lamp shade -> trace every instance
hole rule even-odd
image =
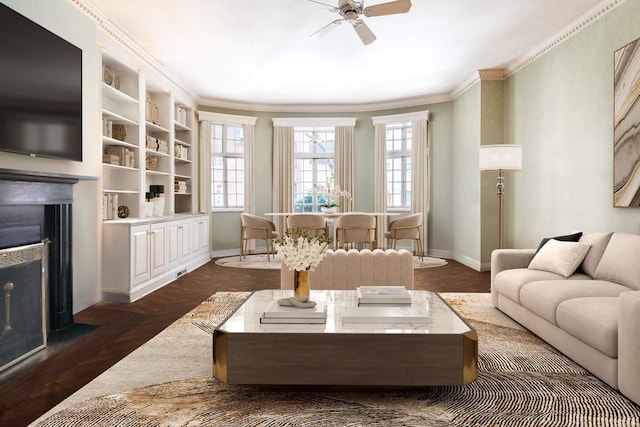
[[[486,145],[480,146],[479,157],[479,164],[480,170],[522,170],[522,146],[509,144],[499,144],[497,145]]]

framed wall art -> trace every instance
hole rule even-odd
[[[614,52],[614,128],[613,173],[614,177],[613,190],[613,207],[640,207],[640,38]]]

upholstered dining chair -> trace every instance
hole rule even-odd
[[[352,248],[363,249],[363,245],[367,244],[369,249],[372,249],[375,240],[376,222],[376,218],[372,215],[351,213],[339,216],[335,222],[336,243],[335,248],[346,248],[349,246]]]
[[[268,261],[270,261],[270,254],[275,254],[273,243],[273,239],[279,238],[279,234],[275,230],[275,224],[271,221],[255,215],[246,213],[241,213],[241,248],[240,261],[246,254],[246,242],[252,239],[261,240],[265,240],[266,244]]]
[[[390,222],[388,231],[383,236],[390,241],[390,245],[392,249],[396,249],[396,244],[397,240],[409,239],[416,241],[417,251],[416,255],[420,256],[421,260],[423,260],[424,255],[420,232],[423,219],[423,213],[417,213],[399,218]]]
[[[292,238],[296,239],[297,237],[295,230],[305,231],[310,238],[328,234],[327,225],[327,221],[323,216],[312,214],[294,214],[287,217],[287,228],[292,235]]]

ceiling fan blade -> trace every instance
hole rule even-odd
[[[367,45],[371,43],[376,40],[376,36],[374,34],[362,19],[357,19],[353,25],[354,29],[364,44]]]
[[[327,33],[332,29],[340,25],[341,25],[344,20],[342,19],[338,19],[331,22],[310,35],[309,37],[314,40],[316,40],[320,37]]]
[[[398,0],[390,2],[384,3],[367,7],[363,11],[364,15],[368,17],[380,16],[387,15],[405,13],[409,11],[412,5],[410,0]]]

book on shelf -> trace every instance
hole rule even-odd
[[[307,318],[280,317],[279,317],[260,317],[260,324],[322,324],[326,323],[326,317],[321,317],[315,318],[311,317]]]
[[[306,319],[313,318],[326,319],[327,313],[326,301],[317,301],[316,306],[311,308],[302,308],[279,305],[277,300],[274,300],[264,312],[262,316],[264,318],[291,318]]]
[[[370,306],[344,307],[342,314],[342,320],[343,324],[354,323],[399,323],[422,324],[429,323],[429,314],[427,308],[416,305],[411,306]]]
[[[410,292],[403,286],[359,286],[356,290],[359,304],[411,304],[412,301]]]

